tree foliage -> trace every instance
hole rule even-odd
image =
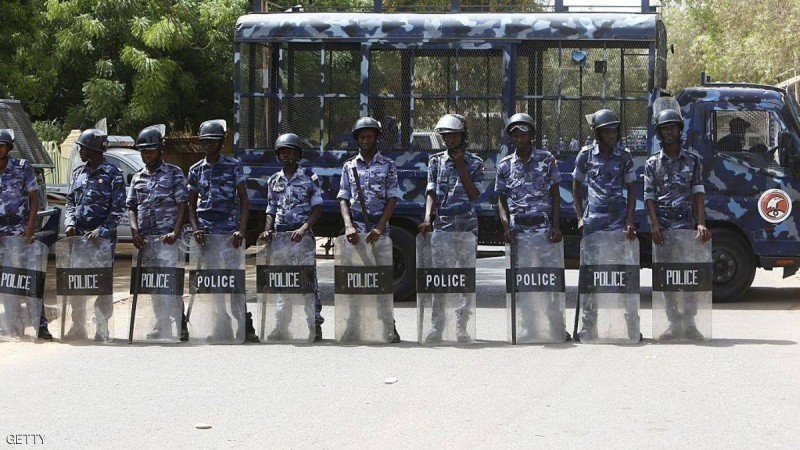
[[[800,0],[685,0],[681,1],[671,0],[664,6],[664,15],[668,32],[668,43],[674,44],[675,54],[669,55],[668,61],[670,89],[674,92],[698,83],[700,72],[704,71],[715,80],[775,84],[782,73],[790,71],[779,78],[784,79],[796,74],[790,70],[800,67],[797,43],[800,36]]]

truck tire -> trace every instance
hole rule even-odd
[[[731,302],[739,300],[751,285],[755,276],[756,262],[749,245],[743,238],[733,231],[724,229],[713,229],[712,234],[713,287],[713,302]]]
[[[411,232],[398,226],[391,227],[391,237],[393,245],[393,255],[394,277],[393,285],[395,301],[411,301],[416,299],[416,242],[415,235]]]

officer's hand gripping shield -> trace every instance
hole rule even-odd
[[[201,246],[194,240],[191,241],[189,266],[190,300],[187,309],[188,328],[191,342],[196,343],[227,344],[242,344],[245,338],[245,291],[245,251],[244,246],[233,248],[231,234],[205,235],[205,244]]]
[[[346,343],[388,343],[392,341],[394,328],[393,305],[393,282],[392,241],[388,236],[381,236],[375,243],[366,244],[367,233],[360,233],[358,245],[349,244],[344,236],[337,237],[335,241],[334,261],[335,265],[335,337],[337,342]]]
[[[137,273],[139,274],[140,284],[136,306],[134,327],[131,334],[135,342],[177,343],[180,339],[183,304],[184,276],[184,253],[177,242],[171,245],[163,242],[160,236],[146,236],[143,248],[134,252],[131,273],[131,295],[133,291]],[[141,271],[136,266],[139,252],[142,252]]]
[[[712,280],[713,272],[710,240],[704,244],[697,240],[695,230],[666,230],[664,234],[664,245],[660,246],[653,245],[653,286],[652,291],[653,337],[658,340],[666,341],[677,340],[707,340],[711,338],[712,330]]]
[[[565,316],[565,297],[563,241],[558,243],[551,242],[547,233],[516,233],[515,253],[517,260],[515,265],[511,264],[512,251],[509,244],[506,245],[507,279],[507,317],[509,342],[512,342],[512,295],[516,296],[516,340],[517,344],[536,343],[563,343],[566,339]],[[516,283],[513,295],[512,283]],[[511,271],[516,265],[516,272]]]
[[[257,254],[257,289],[261,320],[261,329],[259,335],[262,342],[313,342],[315,335],[315,322],[314,307],[316,283],[315,239],[310,235],[305,235],[299,243],[291,241],[292,232],[282,232],[273,234],[272,241],[263,247]]]
[[[475,279],[476,241],[475,235],[470,232],[459,232],[438,231],[424,235],[418,234],[416,240],[417,262],[417,325],[418,343],[423,344],[438,344],[473,343],[475,338],[475,320],[469,320],[475,313]]]
[[[127,336],[115,336],[115,328],[112,320],[113,312],[113,273],[114,243],[107,239],[97,239],[92,241],[85,237],[69,237],[56,242],[57,294],[61,317],[54,323],[62,341],[83,341],[110,342],[115,338],[127,338]]]
[[[581,242],[581,264],[579,278],[579,292],[581,307],[583,311],[581,331],[579,335],[581,341],[587,343],[605,343],[630,344],[639,342],[640,334],[639,310],[640,306],[639,251],[638,240],[628,241],[621,230],[596,232],[584,237]]]
[[[45,276],[49,249],[46,245],[38,241],[28,244],[24,238],[17,236],[0,237],[0,308],[0,340],[34,340],[37,336],[40,323]]]

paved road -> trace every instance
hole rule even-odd
[[[223,346],[151,345],[82,346],[61,344],[0,343],[0,379],[4,380],[0,435],[40,434],[48,448],[305,448],[318,447],[389,448],[429,447],[442,448],[510,447],[673,448],[796,448],[800,431],[800,347],[800,278],[781,280],[778,273],[759,271],[755,286],[741,303],[714,306],[714,340],[696,345],[658,344],[651,340],[632,346],[565,344],[545,346],[511,346],[505,343],[505,314],[502,281],[503,258],[488,258],[479,261],[477,343],[468,347],[421,347],[412,342],[389,346],[343,346],[333,343],[332,261],[320,260],[320,277],[325,306],[324,343],[313,345],[261,345]],[[397,326],[404,339],[414,338],[415,304],[409,303],[396,305]],[[646,338],[650,325],[650,289],[643,289],[642,326]],[[567,271],[567,286],[574,286],[578,271]],[[117,274],[126,272],[124,258],[118,258]],[[575,288],[568,292],[568,307],[574,307]],[[649,271],[642,271],[642,284],[649,284]],[[195,429],[197,423],[208,423],[212,429]],[[386,378],[398,378],[396,384],[384,384]]]

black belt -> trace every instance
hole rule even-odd
[[[358,211],[352,211],[352,219],[362,223],[366,223],[365,216],[362,212]],[[382,217],[382,213],[377,215],[367,215],[372,226],[375,227]]]
[[[231,213],[223,213],[211,211],[197,211],[197,217],[209,222],[226,222],[232,217]]]
[[[7,215],[3,216],[0,216],[0,225],[5,226],[14,226],[18,225],[22,223],[22,219],[20,216],[12,215]]]
[[[543,216],[528,216],[524,217],[514,217],[513,220],[515,225],[530,226],[536,226],[544,224],[548,224],[549,221]]]
[[[690,219],[692,216],[692,209],[679,209],[661,208],[657,208],[657,216],[664,219],[671,220],[681,220]]]
[[[617,212],[626,209],[627,205],[623,204],[601,205],[594,205],[590,203],[588,206],[588,211],[591,213],[595,213],[604,214]]]
[[[437,208],[437,215],[442,216],[450,216],[464,214],[473,210],[473,204],[463,204],[463,205],[452,207],[446,208],[448,207]]]
[[[275,227],[275,231],[280,232],[285,232],[294,231],[298,229],[303,226],[304,223],[296,223],[292,224],[276,224]]]

